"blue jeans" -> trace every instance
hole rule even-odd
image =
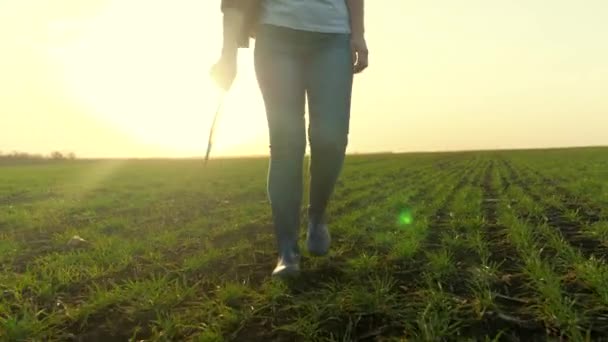
[[[303,189],[303,162],[306,144],[305,103],[308,99],[309,117],[308,135],[311,150],[309,219],[314,223],[321,223],[324,219],[325,210],[343,165],[348,138],[353,74],[350,35],[310,32],[262,24],[257,33],[255,49],[255,70],[264,101],[268,120],[271,155],[268,176],[268,194],[280,253],[289,252],[298,252],[298,232]]]

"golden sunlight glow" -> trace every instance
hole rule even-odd
[[[219,16],[210,22],[203,22],[200,14],[209,10],[208,6],[198,6],[199,11],[186,11],[180,6],[168,7],[161,2],[140,1],[114,2],[99,15],[87,21],[79,39],[50,51],[61,66],[64,81],[72,96],[93,114],[146,143],[156,144],[188,154],[199,154],[204,151],[209,127],[221,94],[208,77],[208,69],[216,58],[220,42],[217,35],[204,35],[204,28],[209,25],[221,25]],[[257,89],[244,89],[242,82],[238,82],[228,96],[219,122],[215,140],[214,152],[222,153],[235,148],[243,149],[243,145],[260,138],[265,138],[265,123]],[[239,78],[251,79],[251,70],[243,69]],[[242,58],[250,57],[247,50]]]

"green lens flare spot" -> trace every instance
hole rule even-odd
[[[410,210],[406,209],[407,210],[403,210],[399,215],[398,219],[398,223],[401,225],[409,225],[413,223],[413,216]]]

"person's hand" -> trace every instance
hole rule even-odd
[[[368,50],[365,38],[361,35],[351,37],[351,48],[353,59],[353,73],[360,73],[368,67]]]
[[[216,63],[210,70],[210,76],[219,87],[226,91],[228,91],[232,85],[236,77],[237,71],[237,63],[236,56],[228,56],[222,55]]]

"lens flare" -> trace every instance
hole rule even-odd
[[[413,223],[413,216],[410,209],[405,209],[401,211],[398,218],[398,223],[402,226],[409,225]]]

